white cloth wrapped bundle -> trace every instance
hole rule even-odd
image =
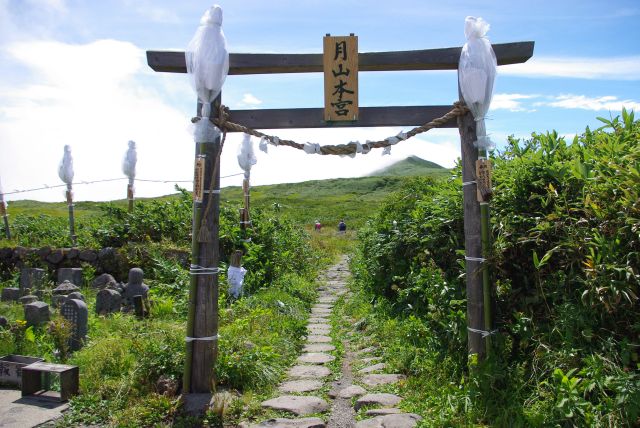
[[[252,166],[256,164],[257,160],[255,155],[253,146],[250,135],[245,133],[244,138],[240,146],[237,157],[239,166],[243,169],[245,178],[249,178]]]
[[[262,137],[259,143],[259,149],[265,153],[268,153],[268,144],[269,142],[267,138],[266,137]]]
[[[321,154],[321,146],[317,143],[305,142],[303,149],[307,154]]]
[[[59,165],[58,172],[59,177],[63,182],[67,184],[67,187],[71,186],[74,177],[73,162],[71,151],[71,147],[68,145],[64,145],[64,154],[62,159]]]
[[[5,209],[7,206],[7,204],[5,200],[4,199],[4,193],[3,191],[1,179],[0,180],[0,205],[2,205]]]
[[[200,25],[185,52],[187,70],[199,100],[202,104],[201,117],[206,118],[210,117],[210,105],[220,93],[229,69],[229,54],[227,50],[225,37],[222,28],[222,9],[217,4],[205,11],[200,21]],[[194,132],[194,139],[198,142],[212,142],[221,132],[206,119],[197,121]]]
[[[465,34],[467,41],[462,49],[458,68],[459,83],[463,98],[477,123],[477,135],[476,148],[488,150],[493,149],[494,145],[487,136],[485,122],[485,116],[490,106],[497,66],[496,57],[489,40],[485,37],[490,27],[488,23],[482,19],[469,16],[465,20]]]
[[[128,141],[128,149],[123,160],[122,167],[123,173],[127,176],[129,180],[129,184],[133,186],[135,178],[136,172],[137,157],[136,144],[134,141]]]
[[[243,267],[239,267],[229,266],[227,273],[227,279],[229,287],[229,294],[234,298],[239,298],[242,292],[244,277],[247,271]]]

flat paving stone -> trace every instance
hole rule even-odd
[[[277,418],[275,419],[270,419],[257,424],[252,424],[247,422],[243,422],[238,425],[238,428],[258,428],[262,427],[283,428],[324,428],[326,425],[322,419],[318,418],[303,418],[295,419]]]
[[[309,378],[314,379],[328,376],[331,374],[331,370],[327,367],[314,365],[298,365],[291,368],[288,372],[289,376],[295,378]]]
[[[324,324],[311,324],[307,326],[307,331],[311,334],[315,334],[326,335],[330,333],[331,329],[330,325]]]
[[[317,301],[318,303],[325,304],[329,304],[333,303],[337,301],[337,297],[332,296],[330,295],[331,296],[326,296],[320,297]]]
[[[326,324],[328,321],[328,317],[312,317],[308,319],[308,325],[315,324]]]
[[[382,416],[392,414],[397,414],[404,413],[401,409],[395,408],[382,408],[380,409],[370,409],[365,412],[365,415],[370,416]]]
[[[374,365],[363,368],[359,370],[358,369],[358,373],[365,374],[371,373],[382,370],[386,368],[386,364],[384,363],[379,363]]]
[[[378,349],[374,347],[367,347],[365,348],[360,350],[355,353],[358,355],[360,355],[369,354],[374,352]]]
[[[311,309],[311,315],[323,314],[327,314],[325,315],[331,314],[332,309],[320,308],[315,308]]]
[[[329,343],[332,341],[331,337],[323,335],[309,335],[307,338],[307,342],[310,343]]]
[[[367,393],[365,389],[360,386],[356,385],[352,385],[342,389],[336,393],[330,392],[329,395],[332,398],[350,398],[363,395]]]
[[[273,399],[262,402],[262,407],[285,411],[301,416],[316,413],[324,412],[329,408],[329,404],[324,400],[318,397],[310,396],[301,396],[285,395]]]
[[[370,357],[362,358],[360,361],[365,364],[368,364],[374,362],[381,361],[382,359],[382,357],[374,356],[376,357]]]
[[[406,378],[404,375],[394,374],[370,374],[365,376],[364,375],[360,382],[367,386],[371,387],[375,387],[381,385],[394,384]]]
[[[422,419],[418,414],[402,413],[400,414],[391,414],[363,420],[356,423],[355,428],[409,428],[416,426],[417,422]]]
[[[331,310],[333,307],[333,305],[331,304],[318,303],[311,307],[312,310],[317,309],[327,309]]]
[[[303,351],[306,352],[326,352],[333,351],[336,349],[334,345],[321,343],[317,343],[319,344],[308,344],[304,346]]]
[[[335,360],[335,356],[321,352],[309,352],[311,353],[306,353],[298,357],[297,361],[301,363],[312,364],[325,364],[334,360]]]
[[[295,380],[283,382],[278,388],[281,391],[287,393],[300,393],[314,391],[319,389],[323,387],[323,382],[317,380],[307,379],[302,379],[300,380]]]
[[[395,406],[403,399],[395,394],[385,393],[373,393],[371,394],[367,394],[359,398],[356,402],[354,406],[356,411],[365,406],[373,405],[377,406],[390,408]]]
[[[63,412],[67,410],[69,406],[68,403],[62,403],[46,397],[31,396],[21,397],[21,390],[5,389],[0,389],[0,427],[5,428],[17,428],[34,427],[59,418],[61,417]]]

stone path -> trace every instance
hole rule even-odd
[[[295,365],[288,370],[288,379],[277,388],[283,395],[263,402],[262,407],[285,412],[297,417],[272,419],[260,422],[244,422],[239,425],[243,428],[272,427],[293,428],[344,428],[348,427],[363,428],[391,427],[398,428],[413,428],[422,417],[418,415],[404,413],[396,407],[403,398],[393,394],[375,392],[379,386],[393,384],[404,380],[404,375],[384,373],[387,368],[381,357],[375,355],[379,351],[374,347],[356,348],[349,340],[342,343],[344,352],[340,374],[336,374],[337,380],[326,386],[332,372],[328,365],[336,359],[330,319],[334,303],[342,296],[349,297],[346,285],[349,275],[346,257],[337,264],[328,269],[320,279],[319,296],[316,304],[312,307],[307,328],[307,342]],[[355,416],[360,409],[367,418],[356,423]],[[352,367],[356,363],[361,368],[354,373]],[[325,395],[321,392],[328,387],[330,391]],[[352,338],[356,335],[351,333],[347,335]]]
[[[68,409],[68,404],[59,402],[46,398],[41,398],[36,396],[21,398],[21,390],[9,389],[0,389],[0,427],[5,428],[20,428],[37,426],[61,417],[62,413]]]

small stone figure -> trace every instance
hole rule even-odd
[[[132,268],[129,272],[128,282],[124,289],[123,296],[126,305],[133,305],[133,296],[141,295],[145,301],[147,300],[149,288],[147,285],[143,283],[143,270],[139,268]]]

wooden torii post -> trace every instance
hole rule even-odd
[[[230,119],[252,129],[412,126],[424,124],[442,116],[450,111],[451,105],[422,106],[360,107],[357,121],[345,122],[328,122],[324,120],[324,108],[229,110]],[[457,70],[462,47],[438,49],[358,53],[359,71]],[[230,53],[229,75],[293,73],[323,73],[323,54],[268,54]],[[479,263],[468,260],[466,264],[467,326],[476,331],[485,331],[483,307],[485,300],[483,295],[481,267]],[[465,253],[471,259],[481,257],[481,246],[480,207],[476,197],[475,186],[465,186],[463,194],[464,216]],[[458,128],[460,133],[463,174],[463,182],[475,181],[475,169],[478,151],[472,144],[476,139],[476,126],[473,116],[469,112],[456,120],[451,120],[441,127]],[[217,344],[212,351],[205,341],[193,348],[193,363],[190,376],[193,382],[188,393],[207,392],[211,391]],[[207,296],[208,302],[197,302],[194,328],[204,336],[217,336],[217,277],[213,284],[199,283],[196,298]],[[147,64],[156,72],[187,73],[184,52],[166,51],[147,51]],[[534,41],[492,44],[499,65],[524,63],[533,55]],[[485,352],[485,341],[480,333],[470,331],[468,335],[469,353],[483,356]],[[211,231],[216,235],[202,245],[208,246],[206,252],[216,263],[219,258],[217,227],[212,227]],[[203,194],[203,206],[207,206],[209,198],[214,198],[213,205],[219,206],[219,193]],[[217,117],[221,101],[217,100],[212,107],[212,117]],[[220,156],[219,143],[210,155]],[[219,174],[218,170],[215,188],[219,188]],[[219,161],[215,157],[208,162]]]

